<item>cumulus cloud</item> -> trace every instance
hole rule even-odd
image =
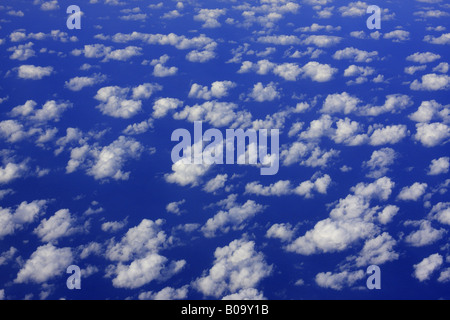
[[[450,166],[450,158],[448,157],[443,157],[438,159],[432,160],[428,173],[428,175],[434,176],[436,175],[445,174],[449,172]]]
[[[46,207],[47,201],[41,200],[37,200],[30,203],[26,202],[23,202],[14,210],[10,208],[0,208],[0,239],[4,238],[5,236],[12,235],[17,231],[22,229],[24,226],[34,222],[42,214]]]
[[[236,83],[229,81],[217,81],[212,84],[210,89],[206,86],[202,86],[198,84],[193,84],[189,93],[189,97],[199,99],[210,100],[214,98],[220,99],[225,97],[229,95],[229,90],[236,87]]]
[[[201,229],[205,236],[209,238],[215,237],[217,232],[227,233],[231,230],[242,230],[246,224],[247,220],[251,219],[263,211],[265,207],[252,200],[249,200],[243,204],[238,204],[236,201],[237,195],[230,195],[222,204],[223,210],[220,210],[214,217],[209,219]]]
[[[116,86],[105,87],[98,90],[97,94],[94,98],[102,103],[96,107],[104,114],[113,117],[127,119],[131,118],[142,111],[142,99],[149,99],[153,93],[161,89],[160,85],[148,84],[149,83],[133,88],[123,88]]]
[[[71,79],[65,83],[65,87],[70,90],[75,92],[80,91],[84,88],[86,87],[90,87],[103,82],[106,80],[106,76],[99,74],[94,74],[93,76],[89,77],[76,77]]]
[[[86,144],[80,147],[74,148],[71,151],[71,158],[67,165],[66,170],[67,173],[73,173],[80,167],[85,168],[88,175],[92,176],[97,180],[106,180],[110,179],[119,180],[128,180],[130,173],[123,171],[123,167],[127,160],[139,158],[144,149],[140,143],[131,138],[122,136],[109,145],[104,147],[92,147]]]
[[[45,77],[50,76],[53,72],[54,71],[53,67],[43,67],[31,65],[23,65],[18,68],[18,77],[22,79],[31,80],[40,80]]]
[[[425,193],[428,186],[426,183],[416,183],[411,186],[412,187],[407,187],[403,188],[398,196],[399,201],[400,200],[407,201],[416,201],[420,199]]]
[[[250,95],[251,98],[258,102],[272,101],[279,98],[280,96],[279,92],[278,92],[276,84],[272,82],[265,86],[260,82],[260,83],[255,84],[255,85]]]
[[[70,248],[63,248],[59,249],[51,244],[47,244],[38,248],[25,263],[14,281],[16,283],[44,283],[53,278],[60,276],[65,273],[66,269],[71,265],[74,259]]]
[[[450,137],[450,129],[447,125],[440,123],[436,123],[428,124],[422,123],[416,125],[417,131],[416,136],[415,134],[415,139],[420,142],[426,147],[433,147],[444,144],[447,142]]]
[[[410,85],[411,90],[420,91],[430,91],[447,90],[449,87],[450,81],[450,77],[446,75],[439,75],[432,73],[434,74],[429,74],[422,76],[422,81],[416,80]]]
[[[414,247],[422,247],[430,245],[443,238],[446,233],[445,229],[440,229],[440,230],[433,228],[431,222],[426,220],[421,221],[413,222],[406,222],[405,225],[410,226],[420,226],[419,230],[413,232],[406,236],[405,241],[410,245]]]
[[[271,275],[272,271],[272,266],[268,265],[262,253],[255,251],[255,242],[243,240],[235,240],[228,245],[222,248],[217,248],[214,255],[215,259],[214,264],[210,270],[205,271],[204,275],[194,281],[193,286],[200,292],[206,296],[210,296],[218,298],[225,294],[229,295],[238,293],[245,289],[253,289],[265,278]]]
[[[53,216],[48,219],[43,219],[39,225],[33,232],[44,242],[56,242],[59,238],[70,236],[78,232],[83,231],[81,227],[76,226],[76,220],[71,214],[68,209],[64,209],[56,212]]]
[[[443,262],[443,258],[442,256],[438,254],[434,254],[429,257],[424,259],[423,261],[416,265],[414,265],[414,277],[420,281],[421,282],[423,282],[430,279],[434,272],[435,272],[442,266]]]

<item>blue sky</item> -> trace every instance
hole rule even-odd
[[[449,194],[450,179],[449,50],[449,5],[441,0],[390,1],[358,2],[333,0],[183,1],[94,0],[76,1],[17,0],[0,5],[0,273],[0,299],[450,299]],[[274,176],[261,176],[259,168],[252,165],[185,165],[171,162],[172,132],[177,129],[194,130],[194,121],[202,121],[205,129],[280,129],[280,171]],[[82,289],[71,291],[66,288],[66,268],[76,264],[82,271]],[[381,268],[382,290],[366,289],[367,268],[373,264]],[[82,10],[81,30],[68,30],[66,8],[77,4]],[[381,30],[369,30],[366,25],[368,5],[381,7]]]

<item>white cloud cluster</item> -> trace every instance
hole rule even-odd
[[[50,76],[53,72],[54,71],[53,67],[43,67],[31,65],[21,65],[18,69],[18,77],[22,79],[31,80],[40,80],[45,77]]]
[[[191,88],[189,93],[189,97],[192,98],[207,100],[211,100],[215,98],[220,99],[225,97],[229,95],[229,90],[236,87],[236,83],[229,81],[216,81],[211,84],[211,88],[194,83]]]
[[[447,90],[450,85],[450,76],[444,75],[439,75],[434,73],[432,74],[423,75],[421,80],[414,80],[410,86],[411,90],[418,91],[432,91]]]
[[[382,178],[371,184],[360,184],[353,188],[354,194],[340,200],[338,204],[331,210],[330,217],[317,223],[312,230],[307,231],[305,235],[298,238],[287,246],[288,251],[295,252],[304,255],[310,255],[320,253],[327,253],[343,251],[349,248],[349,246],[361,240],[376,236],[380,229],[376,224],[379,207],[373,208],[370,207],[370,200],[375,199],[386,201],[389,197],[395,184],[388,178]]]
[[[145,84],[132,88],[123,88],[116,86],[105,87],[98,90],[95,99],[102,103],[96,107],[104,114],[113,117],[127,119],[131,118],[142,111],[142,99],[147,99],[151,97],[153,93],[162,89],[161,86],[155,84],[145,83]]]
[[[302,67],[300,67],[294,63],[286,63],[278,65],[267,60],[260,60],[257,64],[249,61],[244,61],[238,73],[247,73],[252,71],[262,75],[265,75],[271,72],[281,77],[287,81],[297,81],[300,75],[304,78],[309,78],[313,81],[318,82],[327,82],[333,79],[334,75],[339,71],[328,64],[324,64],[314,61],[309,62]]]
[[[122,171],[125,163],[128,159],[139,158],[144,149],[141,144],[133,139],[121,136],[118,139],[109,145],[104,147],[90,146],[86,144],[80,147],[74,148],[71,151],[71,158],[67,165],[66,169],[67,173],[74,173],[80,166],[86,169],[87,174],[94,177],[97,180],[105,180],[109,179],[120,180],[128,180],[130,173]]]
[[[209,238],[215,237],[217,232],[227,233],[231,230],[242,230],[246,224],[247,220],[251,219],[263,211],[265,207],[252,200],[249,200],[243,204],[240,204],[236,202],[237,195],[230,195],[222,204],[224,210],[220,210],[214,217],[209,219],[201,229],[204,235]]]
[[[10,208],[0,208],[0,239],[4,238],[5,236],[12,235],[17,231],[22,229],[24,226],[36,221],[39,216],[42,215],[46,207],[47,201],[43,200],[37,200],[30,203],[22,202],[14,211]]]
[[[114,277],[112,282],[115,288],[124,288],[133,289],[141,287],[155,280],[164,280],[169,278],[183,269],[187,261],[182,260],[169,262],[167,258],[157,253],[167,246],[169,240],[165,232],[160,229],[164,222],[163,220],[152,221],[145,219],[136,227],[129,229],[125,236],[118,242],[112,241],[109,245],[106,252],[106,256],[109,260],[120,262],[115,266],[111,266],[110,275]]]
[[[65,273],[66,269],[71,265],[74,259],[73,254],[70,248],[63,248],[59,249],[51,244],[47,244],[38,248],[25,263],[14,281],[16,283],[37,283],[39,284],[44,283],[53,278],[60,276]]]
[[[439,254],[434,254],[429,257],[424,259],[423,261],[416,265],[414,265],[414,277],[418,279],[421,282],[423,282],[430,279],[433,273],[435,272],[442,266],[443,262],[443,257]]]
[[[253,289],[265,278],[271,275],[272,271],[272,266],[268,265],[264,258],[263,254],[256,251],[254,242],[243,240],[235,240],[228,245],[222,248],[217,248],[214,255],[215,259],[214,264],[210,270],[205,272],[205,275],[195,280],[194,287],[204,295],[218,298],[226,294],[234,294],[239,292],[242,294],[242,289]]]

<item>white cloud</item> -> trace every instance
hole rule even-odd
[[[178,289],[175,289],[171,287],[167,287],[158,292],[144,292],[140,294],[139,295],[139,300],[158,300],[167,301],[180,300],[184,300],[187,298],[188,294],[188,286],[184,286]]]
[[[29,43],[22,45],[15,46],[8,49],[9,52],[13,52],[10,57],[10,59],[14,60],[25,61],[29,59],[30,58],[35,56],[35,52],[32,48],[34,44],[30,41]]]
[[[267,300],[262,292],[260,292],[256,289],[250,288],[246,289],[241,289],[239,292],[223,297],[222,300],[231,301],[254,301]]]
[[[70,248],[64,248],[58,249],[51,244],[47,244],[38,248],[25,263],[14,281],[16,283],[27,283],[31,282],[38,283],[44,283],[53,278],[60,276],[65,273],[66,269],[73,263],[73,256]]]
[[[105,76],[98,74],[94,74],[93,76],[89,77],[77,77],[73,78],[68,81],[66,81],[65,86],[66,88],[72,91],[81,91],[82,89],[86,87],[90,87],[103,82],[106,80],[106,76]]]
[[[338,71],[338,69],[334,68],[327,64],[322,64],[313,61],[308,63],[302,68],[303,72],[303,77],[305,78],[309,78],[314,81],[317,82],[327,82],[333,79],[333,77]]]
[[[450,33],[446,33],[448,34],[442,34],[441,36],[437,37],[429,35],[428,35],[424,37],[424,41],[432,44],[441,45],[446,45],[450,44]]]
[[[397,42],[406,41],[410,39],[410,32],[403,30],[397,30],[384,34],[384,39],[392,39],[393,42]]]
[[[425,193],[428,186],[426,183],[416,183],[411,186],[412,187],[407,187],[403,188],[398,196],[399,201],[400,200],[407,201],[416,201],[420,199]]]
[[[56,212],[53,216],[48,219],[43,219],[38,227],[33,232],[44,242],[57,242],[57,240],[63,237],[67,237],[72,235],[78,232],[82,231],[82,228],[76,226],[76,220],[67,209],[63,209]]]
[[[264,206],[261,205],[252,200],[249,200],[243,204],[236,203],[236,195],[231,195],[225,202],[225,207],[217,213],[214,217],[209,219],[201,229],[205,236],[209,238],[215,237],[217,232],[227,233],[231,230],[241,230],[246,226],[246,221],[251,219],[264,210]]]
[[[18,68],[18,77],[22,79],[35,80],[40,80],[43,78],[52,74],[54,70],[53,67],[43,67],[31,65],[23,65]]]
[[[163,99],[159,99],[154,103],[153,110],[154,110],[152,116],[155,118],[162,118],[166,116],[170,110],[175,110],[183,105],[183,102],[177,99],[169,98],[161,98]]]
[[[397,144],[402,140],[408,135],[408,131],[406,125],[391,125],[393,126],[388,126],[381,128],[375,130],[370,137],[370,144],[373,146],[379,146],[389,144]]]
[[[198,14],[194,16],[194,20],[204,22],[204,23],[201,28],[217,28],[221,26],[221,25],[218,21],[219,17],[226,14],[226,10],[224,9],[201,9]]]
[[[418,52],[414,54],[407,57],[406,60],[409,61],[410,61],[423,64],[430,63],[440,59],[441,57],[440,55],[429,52],[420,53]]]
[[[251,98],[258,102],[272,101],[279,98],[280,97],[280,93],[278,92],[276,84],[272,82],[265,86],[260,82],[260,83],[255,84],[252,91],[250,95]]]
[[[286,242],[291,241],[294,235],[295,231],[292,226],[293,225],[287,224],[273,224],[269,229],[266,234],[267,239],[268,238],[274,238],[279,239],[284,242]]]
[[[206,296],[210,296],[218,298],[225,294],[232,294],[240,292],[243,289],[253,289],[265,278],[271,275],[272,271],[272,267],[267,264],[262,253],[255,251],[255,242],[243,240],[235,240],[228,245],[222,248],[217,248],[214,255],[215,259],[213,267],[209,271],[205,271],[205,275],[195,280],[194,287]]]
[[[432,162],[429,169],[428,175],[436,175],[445,174],[449,172],[450,166],[450,157],[443,157],[438,159],[432,160]]]
[[[122,172],[125,162],[131,158],[139,158],[144,149],[141,144],[133,139],[122,136],[109,145],[104,147],[91,147],[88,145],[72,149],[71,154],[71,158],[66,168],[67,173],[71,173],[76,171],[81,166],[85,167],[88,175],[92,176],[97,180],[105,180],[109,179],[120,180],[128,180],[130,172]]]
[[[182,211],[183,212],[180,208],[180,206],[184,204],[187,201],[183,199],[183,200],[177,202],[173,202],[169,203],[166,207],[166,211],[170,213],[172,213],[176,215],[181,215]]]
[[[105,87],[98,90],[95,99],[102,103],[96,107],[104,114],[112,117],[127,119],[131,118],[142,111],[142,103],[141,99],[148,99],[155,92],[161,89],[160,85],[155,85],[147,83],[136,87],[132,89],[130,88],[123,88],[116,86]],[[130,93],[132,93],[130,98]]]
[[[418,279],[421,282],[423,282],[430,279],[433,273],[435,272],[442,266],[443,262],[443,258],[442,256],[438,254],[434,254],[429,257],[424,259],[423,261],[416,265],[414,265],[414,277]]]
[[[236,83],[229,81],[217,81],[211,84],[211,90],[206,86],[202,86],[198,84],[193,84],[189,93],[189,97],[198,99],[211,100],[214,98],[220,99],[229,95],[229,90],[236,87]]]
[[[42,214],[45,208],[47,202],[43,200],[37,200],[30,203],[22,202],[14,211],[10,208],[0,208],[0,240],[4,237],[9,235],[13,235],[17,230],[21,230],[24,226],[33,222]]]
[[[349,287],[353,285],[357,282],[361,280],[365,277],[365,273],[361,270],[359,271],[350,272],[348,271],[344,271],[340,273],[334,273],[334,274],[330,272],[317,274],[315,280],[318,286],[335,290],[341,290],[346,287]]]
[[[430,101],[423,101],[417,111],[409,116],[410,119],[416,122],[423,123],[429,123],[434,120],[442,120],[446,123],[450,123],[450,106],[444,106],[434,100]]]
[[[447,142],[450,137],[450,129],[447,125],[440,123],[436,123],[428,124],[422,123],[416,125],[417,129],[417,132],[415,136],[415,139],[420,142],[426,147],[433,147],[444,144]]]
[[[224,188],[228,178],[228,176],[227,174],[219,175],[207,182],[204,187],[203,190],[209,193],[214,193],[219,190]]]
[[[341,93],[343,94],[338,94],[328,95],[325,101],[321,110],[322,113],[332,114],[336,113],[340,113],[349,114],[355,111],[358,105],[362,101],[355,97],[350,95],[346,92]]]
[[[432,73],[434,74],[429,74],[422,76],[422,81],[416,80],[410,85],[411,90],[420,91],[431,91],[446,90],[449,88],[450,82],[450,77],[446,75],[439,75]]]
[[[414,247],[422,247],[430,245],[443,238],[446,233],[447,232],[443,229],[438,230],[433,228],[430,221],[422,220],[424,221],[412,222],[408,222],[404,224],[407,225],[420,226],[420,229],[409,234],[405,239],[406,243],[407,243]]]
[[[378,53],[377,51],[369,52],[365,51],[352,47],[348,47],[344,49],[337,51],[336,52],[333,56],[334,59],[339,60],[352,60],[356,62],[360,62],[368,63],[372,62],[374,58],[378,57]]]
[[[448,225],[450,225],[450,203],[439,203],[435,205],[430,213],[430,217],[431,217],[436,220],[443,224]]]

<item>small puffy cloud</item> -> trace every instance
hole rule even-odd
[[[182,159],[172,165],[172,173],[164,175],[166,182],[171,183],[177,184],[181,186],[186,186],[190,185],[194,187],[199,185],[201,181],[203,176],[211,169],[211,166],[200,164],[188,164]]]
[[[166,116],[170,110],[175,110],[182,106],[183,102],[177,99],[171,98],[162,98],[155,101],[153,108],[153,112],[152,116],[157,119],[162,118]]]
[[[236,83],[229,81],[217,81],[212,84],[210,89],[206,86],[202,86],[198,84],[193,84],[189,93],[189,97],[199,99],[210,100],[214,98],[220,99],[227,96],[230,89],[236,88]]]
[[[416,183],[411,186],[412,187],[407,187],[403,188],[398,196],[398,199],[404,201],[416,201],[420,199],[425,193],[428,186],[426,183]]]
[[[343,39],[340,37],[333,36],[319,35],[314,35],[307,37],[303,42],[304,44],[309,45],[314,45],[321,48],[325,48],[333,46],[340,43]]]
[[[369,161],[363,163],[363,166],[370,170],[368,177],[377,179],[382,177],[389,171],[389,167],[394,164],[397,157],[397,153],[393,149],[389,148],[385,148],[380,150],[374,151]]]
[[[156,253],[151,253],[143,258],[134,260],[130,265],[119,264],[115,270],[116,276],[112,281],[114,288],[119,288],[134,289],[139,288],[155,280],[161,280],[169,278],[183,269],[186,263],[184,260],[174,261],[168,265],[168,260],[167,258]]]
[[[30,41],[29,43],[22,45],[15,46],[8,49],[9,52],[13,52],[10,57],[10,59],[15,60],[24,61],[30,58],[35,56],[35,52],[32,48],[34,44]]]
[[[338,69],[334,68],[327,64],[322,64],[313,61],[306,64],[302,69],[304,78],[309,78],[313,81],[318,82],[327,82],[333,79],[333,77],[338,71]]]
[[[405,138],[408,134],[407,125],[393,125],[384,127],[374,130],[370,138],[370,144],[373,146],[379,146],[389,144],[396,144]]]
[[[227,234],[231,230],[242,230],[246,224],[247,221],[263,211],[265,207],[252,200],[249,200],[243,204],[236,203],[236,195],[232,195],[225,201],[226,203],[224,210],[220,210],[215,216],[209,219],[201,229],[205,236],[206,237],[211,238],[215,237],[217,232],[220,231]]]
[[[97,94],[94,98],[102,103],[96,107],[104,114],[112,117],[127,119],[131,118],[142,111],[142,103],[141,99],[148,99],[155,92],[161,89],[160,85],[144,84],[132,89],[130,88],[123,88],[116,86],[105,87],[98,90]]]
[[[415,231],[408,235],[405,239],[406,243],[414,247],[422,247],[430,245],[443,238],[446,233],[447,232],[443,229],[438,230],[432,227],[431,221],[422,220],[424,221],[412,222],[406,222],[405,225],[419,226],[420,228],[419,230]]]
[[[430,217],[438,221],[443,224],[448,225],[450,225],[450,203],[439,203],[435,205],[430,213]]]
[[[97,180],[106,180],[110,179],[119,180],[128,180],[130,172],[123,172],[123,167],[127,160],[139,158],[144,149],[141,144],[133,139],[122,136],[109,145],[104,147],[90,147],[89,145],[85,145],[72,149],[71,154],[71,158],[67,165],[66,170],[67,173],[73,173],[80,167],[85,168],[88,175],[92,176]]]
[[[432,160],[428,173],[428,175],[434,176],[435,175],[445,174],[449,172],[450,166],[450,157],[443,157],[438,159]]]
[[[68,81],[66,81],[65,86],[66,88],[72,91],[80,91],[84,88],[86,87],[90,87],[103,82],[106,80],[106,76],[98,74],[94,74],[93,76],[89,77],[77,77],[73,78]]]
[[[25,263],[14,281],[16,283],[44,283],[65,273],[67,268],[71,265],[74,259],[70,248],[63,248],[59,249],[51,244],[47,244],[38,248]]]
[[[266,233],[266,237],[268,238],[272,238],[279,239],[284,242],[286,242],[291,241],[294,235],[295,231],[292,226],[293,225],[287,224],[273,224]]]
[[[356,282],[360,281],[366,277],[365,273],[361,270],[359,271],[350,272],[348,271],[344,271],[340,273],[333,273],[329,272],[316,274],[315,281],[317,285],[323,288],[331,289],[339,291],[346,287],[352,287]]]
[[[423,261],[416,265],[414,265],[414,277],[420,281],[421,282],[423,282],[430,279],[433,273],[435,272],[442,266],[443,262],[443,257],[439,254],[434,254],[429,257],[424,259]]]
[[[201,9],[198,14],[194,17],[194,20],[203,22],[205,23],[201,26],[204,28],[217,28],[221,26],[221,25],[218,21],[219,17],[226,14],[226,9]]]
[[[18,77],[22,79],[33,80],[40,80],[46,76],[50,76],[53,72],[53,67],[43,67],[31,65],[23,65],[18,68]]]
[[[260,292],[256,289],[250,288],[248,289],[241,289],[239,292],[223,297],[222,300],[229,301],[254,301],[267,300],[262,292]]]
[[[445,33],[447,34],[442,34],[441,36],[437,37],[429,35],[428,35],[424,37],[424,41],[432,44],[441,45],[446,45],[450,44],[450,33]]]
[[[450,84],[450,77],[446,75],[439,75],[432,73],[434,74],[429,74],[422,76],[422,81],[416,80],[410,85],[411,90],[420,91],[433,91],[446,90],[449,88]]]
[[[169,203],[166,207],[166,211],[170,213],[172,213],[176,215],[181,215],[182,211],[180,208],[180,206],[184,204],[187,201],[183,199],[183,200],[177,202],[173,202]]]
[[[415,136],[415,139],[420,142],[426,147],[434,147],[446,143],[450,137],[450,127],[444,124],[440,123],[435,123],[429,124],[421,123],[416,125],[417,129],[417,132]]]
[[[360,267],[372,265],[377,265],[379,266],[387,262],[393,261],[399,259],[399,254],[395,252],[394,248],[397,244],[397,241],[394,239],[387,233],[383,233],[383,234],[373,239],[367,240],[363,248],[356,259],[356,263],[357,267]]]
[[[357,107],[361,100],[356,97],[350,95],[346,92],[342,92],[344,93],[338,94],[328,95],[325,101],[321,110],[322,113],[332,114],[336,113],[340,113],[349,114],[355,111]]]
[[[393,42],[397,42],[406,41],[410,39],[410,32],[403,30],[397,30],[384,34],[384,39],[389,39],[393,41]]]
[[[144,292],[138,295],[139,300],[160,300],[165,301],[184,300],[187,298],[189,289],[188,290],[188,286],[183,286],[182,288],[176,289],[171,287],[167,287],[158,292]]]
[[[13,235],[17,230],[21,230],[24,226],[33,222],[42,214],[45,208],[47,202],[43,200],[37,200],[30,203],[22,202],[14,211],[10,208],[0,208],[0,240],[4,237],[9,235]]]
[[[203,190],[209,193],[214,193],[219,190],[224,188],[228,178],[228,176],[227,174],[219,175],[207,182],[204,187]]]
[[[360,62],[368,63],[372,62],[374,58],[378,57],[378,53],[377,51],[369,52],[365,51],[352,47],[348,47],[344,49],[337,51],[333,56],[334,59],[339,60],[352,60],[355,62]]]
[[[255,101],[260,102],[272,101],[279,98],[280,97],[280,93],[278,92],[276,84],[272,82],[265,86],[260,82],[260,83],[255,84],[252,91],[250,95],[250,97],[254,99]]]
[[[417,52],[419,53],[416,53],[407,57],[406,60],[422,64],[430,63],[440,59],[441,57],[440,55],[429,52],[421,53]]]
[[[434,100],[429,101],[423,101],[417,111],[409,116],[410,119],[416,122],[423,123],[429,123],[434,120],[443,120],[443,122],[448,123],[450,122],[450,106],[444,106]]]
[[[218,298],[226,294],[228,295],[237,293],[244,289],[253,289],[265,278],[271,275],[272,271],[272,266],[268,265],[262,253],[255,251],[255,242],[243,240],[235,240],[228,245],[222,248],[217,248],[214,255],[215,259],[214,264],[211,269],[205,272],[205,275],[195,280],[194,287],[205,296],[210,296]]]
[[[44,242],[54,242],[63,237],[70,236],[78,232],[82,231],[82,228],[76,226],[76,220],[67,209],[63,209],[56,212],[53,216],[48,219],[43,219],[38,227],[33,232]]]

